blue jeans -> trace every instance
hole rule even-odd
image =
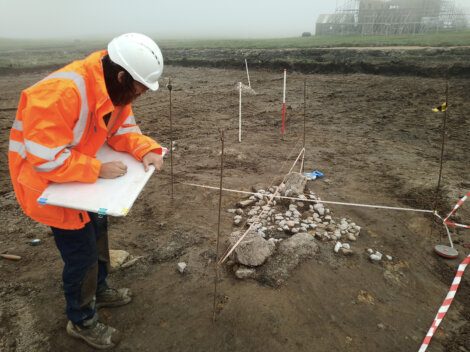
[[[84,228],[77,230],[68,230],[51,227],[54,237],[56,245],[60,252],[64,263],[63,276],[63,286],[66,302],[66,312],[68,319],[77,325],[81,325],[84,320],[90,319],[96,314],[95,301],[95,297],[96,293],[107,288],[106,278],[108,274],[109,258],[109,254],[107,230],[107,218],[99,216],[93,213],[88,213],[90,217],[91,221],[86,224]]]

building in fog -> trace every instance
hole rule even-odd
[[[320,15],[316,24],[316,35],[390,35],[415,34],[445,30],[460,29],[468,26],[464,13],[456,8],[454,0],[349,0],[336,10],[335,14]]]

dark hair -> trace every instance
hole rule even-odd
[[[107,91],[112,102],[116,106],[121,106],[126,105],[130,103],[136,98],[136,94],[134,84],[134,80],[130,74],[123,68],[119,65],[115,63],[110,59],[109,55],[105,55],[102,59],[102,61],[104,76]],[[124,72],[122,82],[118,81],[118,76],[119,72]]]

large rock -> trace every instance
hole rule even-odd
[[[272,255],[275,249],[275,244],[271,241],[267,241],[254,232],[249,232],[234,251],[236,261],[247,266],[254,267],[262,265],[266,260],[266,259]],[[239,231],[231,233],[229,240],[232,247],[242,235]]]
[[[128,258],[130,254],[126,251],[122,250],[109,250],[110,258],[110,265],[113,270],[115,270],[122,266],[122,265]]]
[[[307,182],[307,178],[306,177],[299,173],[292,173],[287,176],[285,183],[285,188],[284,192],[283,192],[285,196],[296,196],[303,195],[304,193]]]
[[[314,256],[318,252],[319,248],[313,236],[307,233],[299,233],[281,242],[275,254],[267,260],[266,264],[261,268],[259,270],[258,280],[265,284],[276,287],[280,286],[287,280],[290,275],[291,271],[297,267],[301,261]]]

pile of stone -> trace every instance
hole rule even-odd
[[[313,191],[305,191],[306,178],[299,174],[294,173],[289,175],[287,181],[279,186],[279,195],[274,195],[275,187],[267,190],[259,189],[256,194],[237,203],[237,208],[228,210],[234,214],[234,225],[248,227],[252,225],[252,230],[264,239],[272,239],[276,242],[289,237],[297,233],[307,232],[313,235],[318,239],[324,241],[336,241],[340,240],[355,242],[362,228],[349,219],[343,218],[339,220],[334,219],[329,209],[325,207],[320,198]],[[298,198],[298,200],[283,198],[279,196]],[[300,183],[297,178],[305,179]],[[292,178],[296,181],[289,182]]]
[[[349,242],[356,241],[362,229],[351,220],[346,218],[334,219],[332,212],[322,203],[320,197],[313,192],[306,190],[307,179],[299,173],[290,173],[285,182],[280,184],[277,193],[275,187],[267,189],[256,189],[256,194],[237,203],[237,207],[228,211],[234,214],[233,224],[240,229],[230,235],[230,242],[232,246],[251,225],[251,230],[235,251],[233,260],[237,263],[250,267],[257,267],[263,265],[268,258],[275,253],[281,242],[292,238],[297,235],[304,235],[299,238],[335,243],[334,252],[349,256],[354,253]]]

